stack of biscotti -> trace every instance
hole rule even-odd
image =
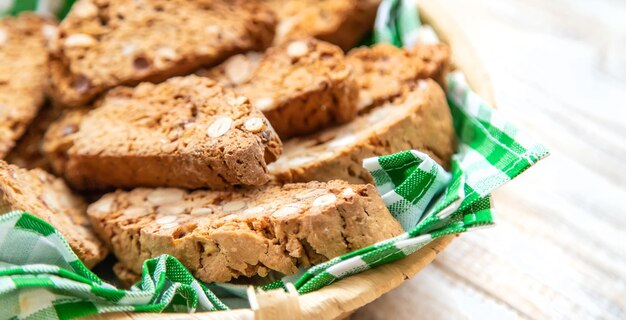
[[[207,282],[289,273],[401,234],[403,230],[386,208],[361,160],[413,148],[424,152],[447,168],[455,148],[454,132],[443,89],[449,62],[448,48],[442,45],[421,45],[409,50],[385,45],[355,49],[346,53],[371,27],[378,0],[309,1],[229,0],[79,0],[57,28],[48,27],[39,41],[51,58],[37,65],[49,66],[51,107],[43,110],[7,160],[27,168],[45,167],[62,177],[63,181],[39,169],[28,171],[0,162],[4,208],[26,210],[53,224],[69,240],[71,246],[90,267],[102,259],[109,249],[119,259],[114,272],[127,280],[140,273],[143,260],[163,254],[175,256],[198,278]],[[28,121],[32,121],[43,101],[45,81],[32,88],[37,104]],[[92,195],[94,191],[104,195],[86,208],[79,194]]]
[[[455,134],[450,113],[442,86],[449,66],[449,53],[446,45],[421,45],[409,50],[395,48],[384,43],[370,48],[357,48],[348,53],[346,60],[357,84],[359,95],[359,115],[351,122],[319,131],[313,134],[292,139],[285,142],[282,157],[270,166],[270,171],[279,183],[334,180],[340,179],[354,183],[372,183],[372,177],[362,166],[363,159],[413,149],[423,151],[444,167],[449,168],[450,159],[456,148]]]

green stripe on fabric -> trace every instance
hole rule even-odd
[[[41,287],[54,287],[54,282],[50,278],[46,277],[41,277],[30,275],[18,275],[10,277],[18,288]]]
[[[54,304],[54,308],[60,320],[61,319],[72,319],[81,317],[86,316],[97,313],[98,309],[96,307],[92,302],[86,301],[76,301],[72,302],[68,301],[69,302],[57,303]]]
[[[334,276],[327,272],[322,272],[314,277],[314,278],[307,282],[300,288],[296,287],[299,294],[303,294],[314,291],[327,285],[335,281],[336,279]]]
[[[394,191],[412,203],[417,203],[431,187],[435,183],[436,179],[437,171],[438,171],[436,167],[432,167],[429,172],[424,171],[418,168],[414,169],[411,175],[412,177],[399,185]]]
[[[489,136],[482,126],[478,125],[476,119],[472,119],[457,107],[451,107],[455,124],[455,130],[462,133],[460,137],[461,142],[480,152],[489,163],[500,169],[503,173],[512,178],[531,165],[528,160],[523,158],[516,154],[509,152],[510,149],[501,144],[496,142],[492,143],[487,143],[494,138]],[[506,163],[506,168],[501,168],[496,165]]]
[[[390,178],[392,183],[399,185],[408,177],[413,173],[422,162],[422,160],[414,156],[410,150],[397,153],[391,156],[383,156],[378,159],[379,164]]]
[[[68,14],[75,1],[76,0],[67,0],[63,1],[63,4],[58,14],[58,17],[62,19],[63,18]]]
[[[37,8],[38,0],[14,0],[11,12],[11,15],[17,15],[22,12],[25,11],[35,11]]]
[[[46,222],[39,218],[29,214],[25,215],[22,215],[19,219],[15,225],[16,228],[26,229],[37,233],[41,235],[46,236],[50,235],[56,232],[54,228]]]
[[[122,298],[127,295],[126,294],[124,290],[121,290],[105,288],[97,286],[93,286],[92,288],[91,286],[91,292],[96,295],[106,299],[109,301],[116,302]]]

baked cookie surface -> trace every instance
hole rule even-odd
[[[44,92],[47,81],[46,65],[48,60],[45,35],[54,32],[55,28],[52,22],[43,19],[33,14],[23,14],[18,17],[5,17],[0,20],[0,153],[0,159],[4,158],[15,145],[16,141],[22,136],[31,122],[36,116],[44,101]]]
[[[282,147],[280,140],[265,117],[249,103],[247,98],[225,89],[211,79],[193,76],[172,78],[161,84],[143,83],[134,88],[119,87],[109,92],[89,111],[78,111],[71,113],[51,126],[45,137],[44,149],[55,170],[64,176],[73,187],[80,189],[100,189],[108,187],[164,186],[191,188],[209,187],[215,189],[225,189],[237,184],[260,185],[267,183],[270,177],[266,165],[280,155]]]
[[[357,86],[352,77],[351,68],[346,64],[343,53],[340,48],[327,42],[310,38],[291,41],[269,49],[261,56],[251,54],[235,56],[216,68],[200,73],[234,89],[238,93],[248,97],[255,106],[264,113],[282,139],[311,133],[323,128],[351,121],[356,115]]]
[[[363,159],[413,149],[424,152],[444,167],[449,168],[451,158],[456,148],[455,135],[451,116],[444,93],[439,85],[432,80],[421,80],[414,86],[407,86],[402,94],[395,99],[380,106],[344,125],[327,129],[312,135],[292,139],[284,143],[283,156],[269,167],[271,172],[279,182],[328,181],[334,179],[339,179],[354,183],[372,183],[372,177],[362,165]]]
[[[144,260],[162,254],[169,254],[177,258],[197,277],[205,282],[228,281],[239,277],[266,276],[271,270],[290,275],[298,271],[298,267],[306,267],[403,233],[397,221],[390,215],[373,185],[351,185],[340,180],[326,183],[289,184],[284,186],[270,186],[233,192],[206,191],[200,190],[191,192],[178,189],[136,189],[129,192],[119,191],[108,194],[89,206],[88,213],[99,235],[107,241],[123,267],[136,274],[141,274],[141,265]]]
[[[448,47],[444,44],[432,45],[419,45],[411,49],[401,49],[388,44],[379,44],[372,47],[362,47],[352,50],[348,53],[346,63],[352,67],[354,78],[357,83],[359,94],[358,111],[364,112],[396,97],[403,93],[405,85],[412,85],[422,79],[434,79],[442,88],[446,88],[446,78],[450,62],[450,55]]]
[[[161,0],[134,1],[130,0],[82,0],[77,2],[59,27],[60,31],[51,63],[52,90],[53,98],[65,105],[76,106],[87,103],[98,94],[117,85],[133,85],[143,81],[159,82],[174,76],[185,75],[204,65],[216,64],[231,55],[250,50],[261,50],[270,44],[273,38],[276,21],[273,12],[257,1],[243,0],[201,0],[195,1],[177,0],[173,1]]]
[[[0,213],[5,213],[14,210],[21,210],[37,216],[49,223],[64,236],[73,250],[82,261],[90,268],[105,258],[108,252],[105,246],[95,235],[89,224],[86,214],[86,204],[83,199],[73,193],[61,179],[55,177],[40,169],[26,170],[0,160]]]
[[[333,43],[345,50],[352,48],[372,29],[377,8],[381,0],[296,0],[292,1],[276,0],[263,0],[276,14],[279,22],[276,31],[275,44],[280,44],[295,39],[309,37],[313,37]]]

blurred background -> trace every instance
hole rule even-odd
[[[553,155],[495,193],[497,227],[460,236],[429,266],[403,285],[353,315],[352,319],[510,319],[520,318],[541,319],[626,319],[626,146],[626,0],[580,0],[440,0],[456,23],[464,30],[490,74],[499,110],[526,131],[549,147]]]

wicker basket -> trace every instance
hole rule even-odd
[[[277,290],[264,292],[248,289],[252,308],[248,309],[189,314],[179,314],[125,313],[94,315],[87,319],[118,320],[143,319],[164,319],[239,320],[248,319],[267,320],[296,319],[342,319],[347,317],[359,308],[369,303],[403,283],[435,259],[438,253],[445,249],[455,236],[451,235],[438,239],[406,258],[347,278],[316,291],[299,296],[293,289],[288,292]],[[441,39],[451,47],[453,66],[463,71],[472,89],[478,93],[488,102],[494,105],[492,88],[487,74],[461,30],[448,16],[438,0],[418,0],[421,16],[424,23],[431,25]]]

